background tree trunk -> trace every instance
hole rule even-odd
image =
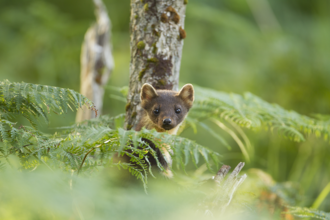
[[[152,85],[157,89],[178,90],[178,84],[181,60],[183,44],[183,40],[186,36],[184,29],[185,12],[187,0],[131,0],[131,46],[130,81],[126,109],[126,119],[125,124],[127,129],[134,129],[141,117],[140,94],[140,89],[144,83],[148,83]]]
[[[90,27],[86,33],[82,47],[81,56],[81,77],[80,75],[81,84],[80,93],[86,97],[94,103],[95,107],[98,111],[98,115],[100,115],[102,110],[104,91],[103,87],[107,82],[114,67],[113,57],[111,52],[110,35],[110,31],[111,23],[105,6],[101,0],[93,0],[95,7],[95,14],[97,19],[97,23]],[[96,116],[93,111],[85,107],[78,109],[76,118],[76,122],[80,122],[86,120],[97,117]]]

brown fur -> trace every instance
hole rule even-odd
[[[154,87],[147,83],[142,86],[141,93],[141,105],[144,110],[142,117],[135,130],[140,131],[144,127],[149,130],[155,129],[159,132],[167,132],[174,135],[177,133],[178,129],[185,118],[189,110],[192,106],[194,98],[194,90],[192,84],[187,84],[178,92],[170,90],[155,90]],[[172,173],[170,169],[172,162],[170,153],[172,153],[170,146],[165,146],[161,147],[162,154],[158,154],[161,156],[160,161],[165,161],[165,163],[162,163],[166,170],[164,174],[165,176],[172,177]],[[172,122],[168,124],[164,123],[164,119],[169,120]],[[176,112],[179,108],[181,112]],[[157,113],[154,111],[156,110],[160,111]]]

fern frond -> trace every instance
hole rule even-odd
[[[122,168],[129,171],[132,175],[136,177],[136,178],[141,180],[143,184],[145,192],[148,192],[146,191],[147,187],[146,176],[144,176],[143,171],[141,169],[137,168],[131,164],[127,163],[115,163],[111,165],[114,166],[115,166],[119,169]]]
[[[5,166],[5,164],[0,161],[0,170],[4,170]]]
[[[289,213],[300,218],[315,218],[325,220],[330,220],[330,213],[322,212],[324,211],[315,210],[307,208],[295,207],[288,207],[289,209],[288,213]]]
[[[49,86],[26,83],[12,83],[7,80],[3,80],[5,81],[0,81],[0,115],[8,113],[24,116],[30,121],[32,125],[35,125],[35,121],[33,121],[33,118],[40,116],[48,123],[47,113],[53,112],[59,114],[66,113],[68,108],[73,109],[77,109],[83,105],[87,105],[87,107],[94,110],[92,102],[80,94],[69,89],[67,89]]]
[[[157,156],[156,148],[162,149],[163,144],[170,145],[176,156],[173,161],[184,170],[191,159],[196,166],[200,161],[199,157],[203,157],[209,168],[211,168],[211,163],[217,165],[218,161],[218,154],[185,138],[175,136],[164,133],[159,133],[155,131],[144,130],[137,132],[132,130],[128,131],[118,128],[118,124],[121,124],[124,118],[124,114],[111,118],[105,115],[99,119],[90,120],[85,123],[64,128],[62,132],[52,135],[46,135],[32,127],[24,126],[15,129],[15,123],[10,121],[24,109],[26,113],[25,117],[29,119],[34,126],[37,115],[46,118],[49,111],[56,111],[61,114],[74,105],[72,103],[85,103],[85,98],[68,90],[57,88],[24,84],[12,84],[8,82],[2,84],[4,84],[0,98],[1,102],[0,113],[0,135],[1,141],[9,144],[5,145],[5,152],[18,157],[23,169],[35,169],[42,164],[52,169],[59,169],[65,171],[69,171],[73,170],[77,172],[83,171],[87,174],[93,173],[100,167],[114,165],[113,160],[113,155],[123,155],[127,156],[132,164],[119,163],[115,165],[127,170],[143,182],[145,189],[149,172],[153,176],[150,164],[150,160],[156,161],[156,163],[161,170],[164,170]],[[149,139],[155,146],[151,146],[142,139]],[[68,100],[72,102],[67,109],[64,105]],[[49,102],[45,99],[54,99]],[[7,92],[13,90],[13,94]]]
[[[125,119],[125,114],[120,114],[111,118],[109,115],[103,115],[97,118],[95,118],[81,122],[82,123],[71,125],[73,126],[58,127],[55,129],[63,130],[63,132],[71,133],[75,131],[80,133],[90,129],[92,127],[96,128],[101,127],[103,127],[113,129],[123,127],[123,123]]]
[[[7,120],[1,119],[0,117],[0,140],[3,142],[7,142],[11,143],[13,139],[13,135],[14,137],[16,132],[15,133],[14,126],[15,124]]]
[[[200,87],[194,86],[196,94],[195,95],[196,98],[189,117],[195,120],[200,121],[207,118],[215,118],[233,122],[239,126],[254,129],[265,128],[278,131],[284,136],[297,142],[304,141],[306,135],[314,134],[319,137],[320,136],[328,137],[330,133],[330,122],[302,115],[295,112],[286,110],[275,104],[270,104],[250,93],[245,93],[243,96],[235,94],[230,94]]]
[[[166,144],[170,146],[174,153],[173,154],[175,155],[174,160],[178,169],[181,167],[184,170],[191,157],[193,163],[197,166],[199,162],[199,156],[202,156],[208,168],[212,171],[211,166],[212,161],[218,168],[219,160],[219,154],[215,152],[188,139],[179,136],[171,135],[164,133],[160,133],[154,130],[149,130],[143,129],[141,132],[143,137],[152,140],[156,146],[160,147],[161,145]]]

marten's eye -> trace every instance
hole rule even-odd
[[[158,115],[160,111],[159,109],[156,109],[152,111],[155,113],[153,114]]]
[[[181,113],[181,109],[179,108],[178,108],[174,111],[178,114]]]

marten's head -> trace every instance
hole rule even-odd
[[[183,121],[189,110],[192,106],[194,99],[194,90],[192,84],[187,84],[183,86],[181,90],[177,92],[169,90],[157,90],[151,85],[146,83],[142,86],[141,93],[141,104],[142,108],[146,111],[148,115],[150,120],[157,127],[166,130],[170,130],[176,127]]]

